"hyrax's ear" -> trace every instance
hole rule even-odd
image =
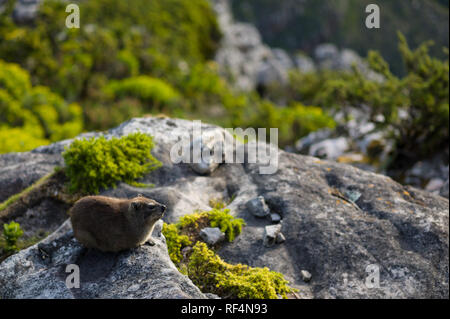
[[[137,197],[145,197],[141,194],[138,194]]]

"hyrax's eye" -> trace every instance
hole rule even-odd
[[[135,210],[137,210],[141,208],[141,203],[139,202],[132,202],[132,205]]]
[[[148,209],[152,210],[156,208],[156,205],[152,204],[147,204]]]

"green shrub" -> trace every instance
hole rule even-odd
[[[87,98],[92,82],[99,74],[111,79],[116,79],[143,74],[159,76],[175,71],[178,60],[183,60],[189,63],[200,63],[213,57],[221,36],[214,12],[208,0],[135,0],[131,2],[115,0],[81,1],[78,4],[83,15],[83,28],[77,29],[62,28],[67,16],[65,9],[66,3],[56,0],[46,0],[40,4],[37,18],[33,24],[16,24],[11,17],[11,11],[0,13],[0,59],[18,63],[31,74],[33,82],[49,86],[70,101]],[[159,63],[161,59],[154,59],[156,51],[159,57],[165,57],[167,65],[163,68]]]
[[[223,233],[225,233],[228,241],[231,242],[242,232],[242,228],[245,224],[244,220],[233,217],[230,213],[229,209],[222,210],[216,209],[211,210],[213,211],[208,212],[208,218],[210,221],[210,226],[214,228],[215,227],[219,228]]]
[[[48,140],[40,138],[36,138],[34,134],[30,133],[23,129],[17,128],[0,128],[0,154],[4,153],[15,152],[23,152],[28,151],[43,145],[49,144]]]
[[[150,110],[154,110],[156,111],[161,110],[165,107],[173,105],[179,98],[179,94],[167,83],[159,79],[153,78],[146,76],[138,76],[140,77],[129,78],[124,80],[111,82],[105,90],[116,99],[130,98],[135,98],[148,105],[151,105]]]
[[[287,107],[279,107],[268,101],[263,101],[257,109],[250,126],[252,127],[273,128],[279,128],[279,144],[282,146],[287,145],[291,145],[299,139],[316,130],[324,128],[334,128],[336,124],[332,117],[329,115],[322,108],[311,106],[305,106],[300,103],[296,102]]]
[[[38,146],[47,144],[51,142],[73,137],[81,132],[83,124],[81,107],[76,104],[68,104],[59,96],[46,87],[40,86],[32,87],[28,73],[14,64],[6,63],[0,60],[0,153],[26,151],[30,150]]]
[[[133,54],[133,53],[128,50],[123,50],[118,53],[118,54],[117,58],[120,63],[118,64],[117,77],[119,78],[134,77],[138,75],[139,73],[139,60]]]
[[[18,251],[17,243],[20,237],[22,237],[23,233],[22,229],[21,229],[19,224],[15,222],[12,222],[8,224],[5,223],[3,226],[3,235],[5,243],[4,248],[4,250],[6,254],[10,254],[14,253]]]
[[[119,139],[114,137],[109,140],[103,137],[79,140],[75,140],[71,145],[63,154],[66,166],[66,174],[70,181],[69,190],[73,192],[90,193],[97,194],[101,188],[105,188],[113,186],[120,181],[136,185],[135,180],[160,167],[161,163],[152,156],[151,151],[154,146],[153,138],[143,133],[134,133]]]
[[[253,268],[242,264],[233,265],[226,263],[202,242],[197,242],[193,249],[187,269],[188,277],[204,292],[213,293],[226,298],[255,299],[277,299],[280,297],[286,298],[288,293],[295,292],[296,290],[288,286],[288,281],[285,280],[282,274],[272,271],[267,268]]]
[[[199,231],[200,224],[204,227],[216,227],[220,229],[226,236],[228,241],[231,242],[242,232],[242,228],[245,224],[244,219],[236,218],[230,214],[230,209],[218,209],[214,208],[213,210],[205,212],[201,212],[193,214],[183,216],[179,221],[177,225],[182,230],[191,227]]]
[[[187,235],[181,235],[177,227],[177,225],[173,224],[168,224],[164,223],[162,231],[166,239],[169,255],[171,259],[175,264],[179,264],[182,260],[183,257],[181,251],[185,247],[191,245],[192,243]]]
[[[405,65],[406,75],[400,78],[391,73],[388,63],[376,52],[370,52],[368,58],[370,68],[385,78],[380,80],[369,77],[355,68],[350,72],[339,72],[327,71],[314,74],[293,74],[291,84],[294,92],[291,98],[319,105],[329,110],[346,110],[348,106],[357,107],[368,106],[370,110],[369,116],[373,119],[379,115],[384,117],[385,121],[378,124],[378,128],[382,130],[389,129],[397,147],[391,157],[392,166],[406,167],[421,159],[439,152],[449,141],[449,64],[448,59],[442,60],[431,58],[428,51],[431,43],[425,43],[415,50],[410,49],[403,35],[399,34],[399,48]],[[399,116],[400,111],[406,112],[409,116],[405,117]]]

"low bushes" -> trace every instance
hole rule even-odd
[[[375,51],[370,52],[367,61],[371,70],[379,74],[383,78],[371,76],[355,68],[351,71],[321,71],[309,74],[293,73],[291,79],[291,92],[290,99],[321,106],[328,111],[345,111],[350,106],[355,108],[364,107],[369,109],[368,116],[372,118],[373,122],[378,123],[378,129],[390,132],[391,138],[396,144],[392,155],[389,160],[390,166],[404,168],[441,151],[448,144],[449,136],[449,65],[447,48],[447,59],[441,59],[432,58],[429,54],[431,42],[424,43],[413,51],[409,46],[404,36],[399,33],[399,48],[407,74],[401,78],[392,73],[389,64]],[[375,121],[381,116],[385,121]]]
[[[135,180],[160,167],[161,163],[152,156],[151,151],[154,146],[152,137],[141,133],[134,133],[119,139],[114,137],[108,140],[104,137],[80,140],[75,140],[67,150],[62,154],[66,165],[65,172],[70,181],[69,190],[73,192],[79,192],[87,194],[97,194],[101,188],[114,187],[117,182],[121,181],[140,186]]]
[[[0,60],[0,153],[26,151],[30,150],[38,146],[59,140],[73,137],[81,132],[83,127],[82,110],[79,105],[66,103],[60,96],[54,93],[47,87],[31,85],[29,74],[18,66],[14,64],[6,63]]]
[[[21,229],[19,224],[15,222],[12,222],[8,224],[3,224],[3,229],[4,247],[3,249],[6,254],[11,254],[17,252],[19,249],[17,245],[18,243],[19,238],[23,236],[23,230]]]

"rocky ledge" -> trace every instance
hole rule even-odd
[[[76,299],[87,298],[158,298],[167,299],[206,298],[190,280],[179,272],[171,261],[168,255],[164,237],[161,233],[162,222],[155,228],[154,235],[156,246],[143,246],[131,251],[115,254],[84,249],[74,238],[70,223],[66,221],[61,227],[50,236],[38,244],[20,252],[12,256],[2,263],[0,269],[0,295],[1,299],[10,298]],[[79,285],[70,279],[74,270],[69,267],[76,264],[79,268],[80,280]]]
[[[164,221],[171,222],[198,209],[207,210],[212,199],[221,199],[230,202],[229,207],[234,215],[244,219],[247,225],[234,242],[225,244],[217,253],[228,263],[242,263],[257,267],[268,267],[283,274],[299,292],[301,298],[448,298],[448,236],[449,204],[448,199],[409,187],[405,187],[384,176],[360,170],[355,167],[279,151],[279,169],[274,175],[260,175],[260,164],[222,164],[206,175],[200,175],[189,164],[173,164],[169,156],[172,146],[182,138],[188,138],[192,135],[193,123],[189,121],[164,118],[141,118],[132,120],[108,132],[105,136],[121,136],[138,131],[152,135],[156,144],[153,153],[164,166],[145,177],[142,182],[155,184],[153,188],[142,189],[120,183],[117,188],[102,191],[103,196],[131,197],[141,193],[169,206]],[[89,298],[93,297],[142,298],[200,298],[205,297],[187,278],[179,273],[169,259],[163,237],[159,237],[157,246],[145,247],[115,255],[100,255],[85,251],[72,237],[69,223],[64,225],[43,241],[6,259],[0,266],[0,298]],[[70,140],[39,148],[29,153],[0,155],[0,194],[7,194],[10,187],[23,188],[62,162],[60,154]],[[27,222],[29,232],[33,233],[32,224],[44,216],[65,219],[67,207],[55,199],[43,199],[15,218]],[[74,292],[65,288],[65,266],[68,262],[80,265],[82,289]],[[247,203],[257,198],[266,212],[261,216],[248,209]],[[202,125],[203,131],[225,133],[223,129],[209,125]],[[21,173],[14,176],[10,174],[19,163],[12,158],[20,158]],[[55,231],[54,222],[46,231]],[[7,216],[2,216],[1,223],[9,221]],[[258,144],[263,148],[270,147],[265,144]],[[268,227],[275,223],[280,226]]]

